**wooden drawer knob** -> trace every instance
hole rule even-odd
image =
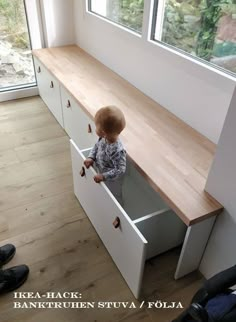
[[[40,65],[37,70],[37,73],[40,73],[41,71]]]
[[[54,84],[53,81],[51,81],[50,88],[54,88]]]
[[[67,108],[70,108],[71,106],[70,100],[68,100],[67,103]]]
[[[80,176],[83,177],[85,176],[85,169],[86,168],[82,167],[80,172]]]
[[[120,225],[120,221],[119,217],[116,217],[113,223],[114,228],[116,228],[117,229]]]
[[[90,124],[88,124],[88,133],[92,133],[92,128]]]

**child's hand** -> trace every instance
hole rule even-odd
[[[87,169],[91,166],[93,165],[94,161],[93,159],[89,158],[87,158],[84,162],[84,164]]]
[[[102,174],[98,174],[94,176],[94,181],[97,183],[101,183],[99,182],[104,181],[104,178]]]

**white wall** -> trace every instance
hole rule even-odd
[[[236,264],[236,87],[232,99],[217,149],[216,155],[207,181],[206,190],[221,203],[224,205],[225,209],[223,213],[219,215],[200,266],[200,270],[207,278],[220,271]]]
[[[187,123],[214,142],[217,142],[219,137],[232,95],[235,82],[232,78],[223,75],[191,61],[172,51],[167,49],[163,46],[146,41],[149,27],[147,24],[148,19],[148,15],[144,17],[144,37],[138,36],[100,18],[90,13],[85,13],[85,0],[74,0],[74,11],[75,23],[76,43],[104,64],[119,74],[143,92],[168,109]],[[150,0],[146,0],[145,5],[146,13],[149,14],[150,8]]]
[[[73,44],[75,43],[74,30],[73,7],[73,0],[40,0],[41,6],[42,17],[45,42],[46,47],[53,47]]]

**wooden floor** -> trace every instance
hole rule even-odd
[[[42,294],[49,292],[61,292],[70,291],[82,293],[82,301],[87,302],[109,301],[114,302],[134,302],[136,306],[141,305],[133,296],[73,194],[73,190],[69,144],[69,138],[47,109],[39,97],[0,103],[0,244],[11,243],[15,244],[17,248],[17,253],[10,263],[4,267],[9,267],[24,263],[30,267],[30,274],[27,282],[19,290],[23,292],[38,292]],[[13,293],[0,297],[0,322],[33,322],[108,321],[119,321],[168,322],[180,313],[181,309],[148,309],[146,305],[141,309],[96,309],[13,309]],[[148,262],[145,271],[143,294],[143,301],[181,302],[183,306],[187,305],[191,297],[201,284],[202,278],[199,273],[194,273],[178,281],[174,281],[173,277],[178,257],[179,250],[175,249]],[[33,300],[18,300],[27,303]],[[63,300],[55,299],[57,303]]]

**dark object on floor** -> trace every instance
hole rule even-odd
[[[203,322],[236,322],[236,294],[232,294],[233,290],[228,289],[236,284],[236,264],[234,266],[219,273],[215,275],[208,280],[206,280],[203,286],[194,296],[189,307],[176,319],[171,322],[196,322],[194,321]]]
[[[7,244],[1,247],[0,248],[0,267],[4,265],[10,261],[13,257],[15,255],[16,249],[14,245],[10,244]]]
[[[0,270],[0,295],[14,290],[20,287],[27,279],[29,273],[29,269],[28,266],[24,265],[20,265],[4,270]]]

